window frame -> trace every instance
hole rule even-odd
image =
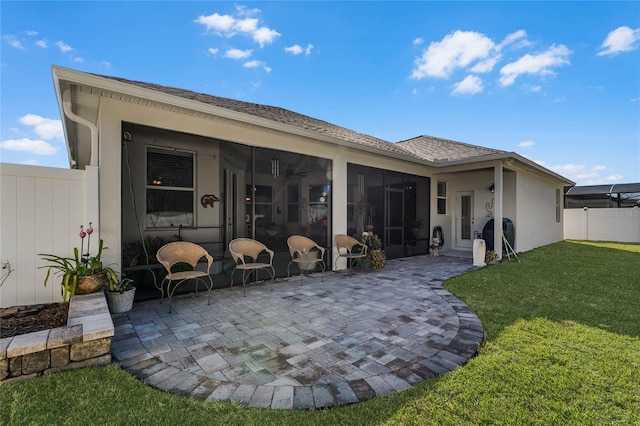
[[[192,200],[191,213],[192,217],[191,224],[180,224],[173,226],[154,226],[148,222],[147,210],[145,206],[145,230],[172,229],[182,226],[188,228],[195,228],[197,222],[196,211],[197,163],[197,152],[189,150],[171,148],[155,145],[145,145],[145,173],[144,177],[145,183],[145,205],[148,205],[149,199],[148,195],[150,191],[160,190],[178,192],[188,192],[192,194]],[[148,182],[149,162],[149,153],[154,151],[169,155],[174,155],[182,157],[191,157],[192,177],[191,187],[173,186],[167,186],[160,184],[153,184]]]
[[[448,191],[448,186],[447,181],[437,180],[436,183],[436,213],[439,215],[447,215],[448,209],[447,195]],[[444,195],[440,195],[440,184],[444,184]],[[442,212],[440,209],[440,200],[444,201],[444,209]]]

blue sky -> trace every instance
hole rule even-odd
[[[0,55],[1,102],[0,161],[58,167],[69,167],[51,76],[51,65],[188,89],[209,94],[282,107],[393,142],[430,135],[519,153],[583,185],[640,181],[640,2],[145,2],[0,2]]]

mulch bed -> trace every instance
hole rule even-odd
[[[12,337],[18,335],[59,327],[67,325],[69,302],[62,303],[56,303],[40,304],[24,306],[16,306],[0,309],[0,338]]]

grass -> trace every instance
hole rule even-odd
[[[467,302],[480,317],[487,333],[487,340],[479,355],[462,368],[399,393],[338,409],[310,411],[253,409],[233,403],[205,402],[157,391],[139,382],[117,366],[87,369],[2,385],[0,389],[0,424],[111,424],[190,425],[213,424],[236,425],[313,425],[414,424],[424,425],[529,424],[640,424],[640,244],[562,242],[520,255],[521,262],[505,262],[447,281],[444,286]]]

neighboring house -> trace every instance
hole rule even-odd
[[[570,209],[587,207],[592,208],[613,208],[640,207],[640,183],[626,183],[624,184],[590,185],[591,186],[576,186],[568,188],[565,193],[565,207]]]
[[[222,256],[231,238],[246,236],[263,240],[280,252],[286,252],[286,237],[291,234],[306,234],[331,250],[334,233],[348,233],[359,236],[368,224],[382,238],[387,257],[394,258],[427,252],[433,227],[440,226],[444,229],[445,249],[471,250],[474,237],[494,217],[496,248],[501,251],[499,226],[505,217],[515,223],[515,249],[522,252],[563,239],[563,187],[575,183],[517,154],[426,136],[422,136],[395,144],[281,108],[229,99],[153,84],[80,72],[53,66],[53,76],[72,168],[97,170],[99,186],[94,206],[87,206],[87,217],[94,217],[116,263],[120,264],[121,248],[146,236],[176,236],[204,244],[215,256]]]

